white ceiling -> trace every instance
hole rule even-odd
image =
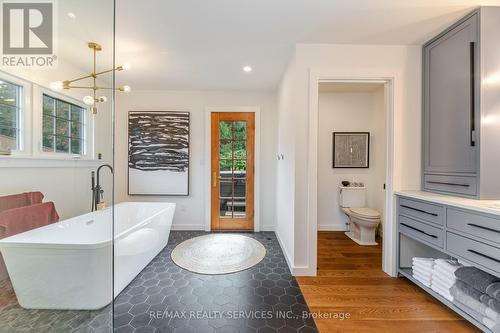
[[[399,44],[421,44],[434,34],[478,5],[500,5],[500,0],[209,0],[116,0],[116,41],[118,62],[130,62],[133,67],[131,71],[119,74],[118,82],[125,82],[137,90],[147,89],[254,90],[275,90],[296,43]],[[89,57],[83,43],[91,39],[110,41],[112,20],[110,7],[111,1],[93,0],[64,0],[60,10],[65,28],[63,41],[70,45],[76,40],[81,46],[66,53],[74,62],[88,67]],[[255,70],[250,74],[243,73],[241,67],[248,64]],[[64,16],[64,12],[72,10],[78,17],[72,20]],[[103,58],[111,60],[111,53],[103,53]]]

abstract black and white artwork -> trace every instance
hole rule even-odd
[[[185,196],[189,195],[189,152],[190,112],[178,111],[130,111],[128,121],[128,138],[129,142],[128,163],[128,189],[129,195],[174,195]]]

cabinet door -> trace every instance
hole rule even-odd
[[[477,172],[476,148],[475,135],[476,83],[475,73],[478,73],[477,56],[479,50],[478,45],[478,19],[476,14],[424,47],[424,169],[425,173],[468,173],[473,174]]]

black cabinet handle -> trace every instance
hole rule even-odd
[[[500,260],[484,254],[477,251],[476,250],[468,249],[467,251],[469,252],[477,255],[488,259],[494,261],[498,263],[500,263]]]
[[[437,239],[438,237],[438,236],[431,234],[428,233],[416,228],[411,226],[404,223],[399,223],[402,225],[413,230],[423,234],[430,237]]]
[[[494,232],[499,233],[500,233],[500,230],[498,230],[491,228],[475,224],[471,223],[467,223],[467,225],[478,228],[485,230]]]
[[[432,213],[419,209],[409,206],[405,205],[400,205],[400,207],[401,207],[412,210],[427,214],[433,216],[437,217],[438,215],[439,214],[433,213]]]
[[[475,146],[475,42],[470,42],[470,146]]]
[[[445,182],[429,181],[426,182],[430,184],[446,185],[455,186],[466,187],[470,187],[470,184],[461,184]]]

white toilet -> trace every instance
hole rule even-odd
[[[350,231],[345,233],[347,236],[360,245],[375,245],[379,244],[375,240],[376,229],[381,221],[381,214],[377,211],[370,208],[366,208],[366,187],[346,187],[340,186],[340,198],[339,202],[343,212],[348,216],[350,223]]]

